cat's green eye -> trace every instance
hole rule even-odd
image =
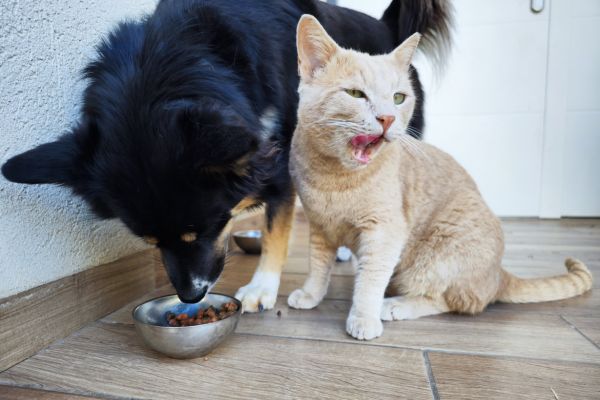
[[[362,91],[357,89],[345,89],[345,92],[351,96],[357,98],[366,98],[366,94]]]
[[[394,96],[394,103],[397,105],[403,104],[406,98],[406,95],[401,93],[395,93]]]

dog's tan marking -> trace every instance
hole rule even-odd
[[[159,242],[158,238],[157,238],[153,236],[143,236],[143,240],[148,244],[154,246],[158,244]]]
[[[197,233],[195,232],[185,232],[187,233],[183,233],[180,237],[182,241],[187,243],[191,243],[197,240]]]
[[[222,231],[214,244],[214,248],[225,253],[227,252],[228,248],[228,242],[230,239],[230,235],[232,228],[234,224],[234,220],[232,218],[226,225]]]
[[[245,155],[241,157],[237,160],[231,165],[231,169],[236,175],[241,176],[247,176],[249,172],[249,163],[251,158],[254,153],[253,152]]]
[[[283,267],[287,259],[288,251],[288,245],[290,234],[292,228],[294,216],[294,201],[292,200],[287,203],[280,206],[272,221],[270,231],[267,226],[263,229],[262,250],[262,255],[258,269],[265,272],[275,272],[280,274]]]
[[[252,156],[255,152],[249,152],[231,163],[232,164],[223,165],[205,166],[199,169],[199,173],[210,174],[225,174],[231,172],[239,176],[247,176],[249,172],[249,163]]]
[[[251,207],[255,206],[259,204],[256,200],[250,197],[247,197],[243,199],[231,210],[231,214],[234,218],[235,217],[242,213],[247,209]]]
[[[262,249],[261,258],[258,266],[250,283],[237,291],[236,296],[242,302],[244,312],[256,312],[273,308],[276,302],[280,279],[281,272],[286,261],[288,253],[288,243],[294,215],[294,202],[295,196],[292,195],[288,201],[284,204],[280,205],[272,221],[270,229],[267,225],[263,230]]]

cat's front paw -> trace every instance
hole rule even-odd
[[[380,336],[383,332],[383,326],[382,322],[379,318],[367,317],[369,318],[355,316],[351,314],[348,318],[346,324],[346,330],[348,334],[357,339],[362,340],[370,340]]]
[[[288,305],[293,308],[298,309],[311,309],[315,307],[320,303],[320,299],[305,291],[305,290],[301,288],[297,289],[290,294],[288,298]]]

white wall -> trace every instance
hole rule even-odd
[[[136,17],[153,9],[156,0],[90,0],[82,1],[60,0],[1,0],[0,8],[0,164],[10,157],[54,138],[69,128],[77,118],[81,95],[85,82],[80,79],[80,70],[94,55],[94,47],[102,36],[118,21],[125,17]],[[52,186],[24,186],[10,183],[0,177],[0,298],[67,276],[92,266],[103,264],[144,248],[143,244],[131,235],[118,222],[100,222],[94,219],[84,204],[66,189]]]

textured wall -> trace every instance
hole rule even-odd
[[[54,138],[69,128],[77,118],[81,95],[85,82],[80,79],[80,70],[94,55],[94,47],[102,36],[118,21],[124,18],[135,18],[153,9],[156,0],[1,0],[0,5],[0,164],[11,156]],[[9,183],[0,176],[0,298],[73,274],[85,268],[109,262],[143,248],[143,244],[131,235],[117,221],[103,222],[95,220],[83,203],[66,189],[53,186],[26,186]]]

